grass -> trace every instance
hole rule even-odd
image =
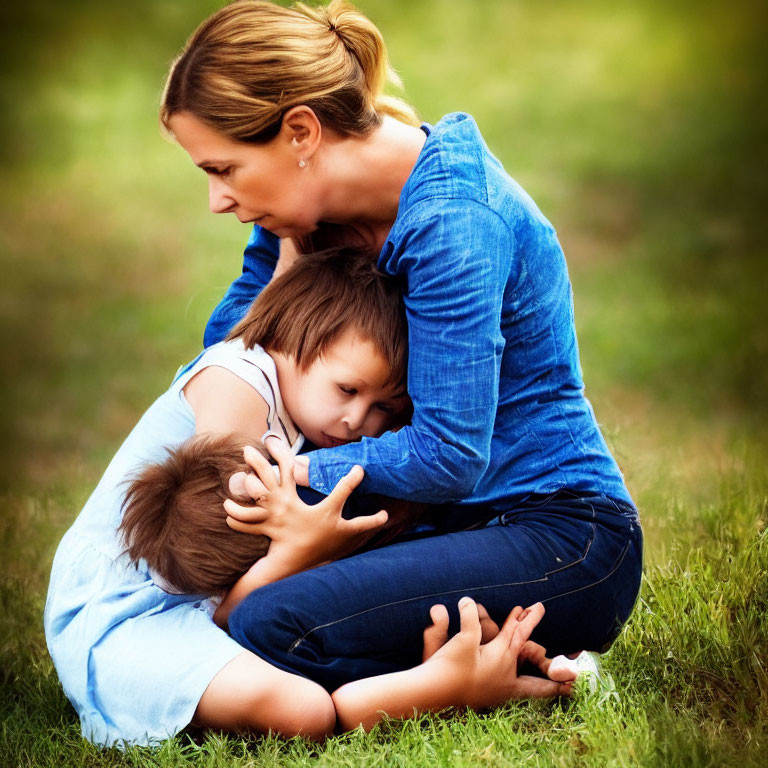
[[[219,3],[201,0],[136,0],[129,4],[28,0],[0,10],[0,157],[6,182],[0,189],[0,261],[3,286],[0,307],[0,499],[0,766],[412,766],[417,765],[758,766],[768,757],[768,463],[768,344],[764,308],[768,255],[757,222],[768,200],[766,77],[760,32],[765,13],[757,2],[559,0],[548,3],[361,0],[360,4],[382,28],[410,99],[430,122],[457,108],[474,113],[491,147],[555,223],[569,258],[587,391],[641,511],[646,537],[646,572],[640,601],[631,621],[606,659],[618,696],[580,695],[574,701],[514,704],[485,715],[461,712],[385,724],[369,735],[353,732],[319,746],[274,738],[185,733],[156,750],[101,751],[84,742],[46,653],[40,620],[53,551],[122,439],[182,361],[196,354],[206,316],[238,269],[246,233],[236,221],[206,214],[203,177],[157,131],[156,108],[166,64],[194,24]]]

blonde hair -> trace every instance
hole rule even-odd
[[[379,125],[384,114],[411,125],[420,125],[416,112],[406,103],[383,93],[387,82],[400,87],[401,82],[389,63],[382,34],[368,18],[343,0],[333,0],[326,6],[310,7],[300,2],[288,9],[263,0],[238,0],[213,14],[198,27],[169,71],[159,117],[167,130],[170,117],[185,110],[228,137],[239,141],[265,143],[278,134],[284,113],[293,106],[306,105],[314,111],[321,123],[343,135],[363,135]]]

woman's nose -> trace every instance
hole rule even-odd
[[[220,179],[213,175],[209,176],[209,207],[212,213],[224,213],[230,211],[234,205],[234,201],[229,192],[226,186]]]

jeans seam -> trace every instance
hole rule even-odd
[[[570,590],[566,592],[546,598],[540,602],[544,603],[554,600],[559,599],[568,595],[583,591],[594,587],[610,578],[621,566],[630,547],[631,542],[627,541],[619,558],[611,570],[606,575],[594,582],[575,589]]]

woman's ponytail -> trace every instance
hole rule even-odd
[[[263,0],[240,0],[222,8],[199,27],[169,73],[161,109],[161,121],[167,126],[171,115],[186,110],[234,140],[264,142],[274,137],[284,111],[302,103],[312,108],[322,123],[344,135],[363,135],[381,123],[381,115],[388,115],[408,124],[419,125],[417,114],[407,103],[384,93],[387,83],[401,88],[400,80],[389,64],[385,43],[378,29],[366,16],[343,0],[332,0],[328,5],[314,7],[299,3],[287,9]]]
[[[370,107],[379,114],[387,114],[401,121],[418,126],[420,122],[413,108],[404,101],[383,93],[388,83],[401,90],[403,85],[399,76],[390,65],[384,39],[377,27],[364,15],[344,0],[332,0],[323,10],[326,16],[330,30],[338,36],[351,55],[355,56],[362,69],[370,98]]]

